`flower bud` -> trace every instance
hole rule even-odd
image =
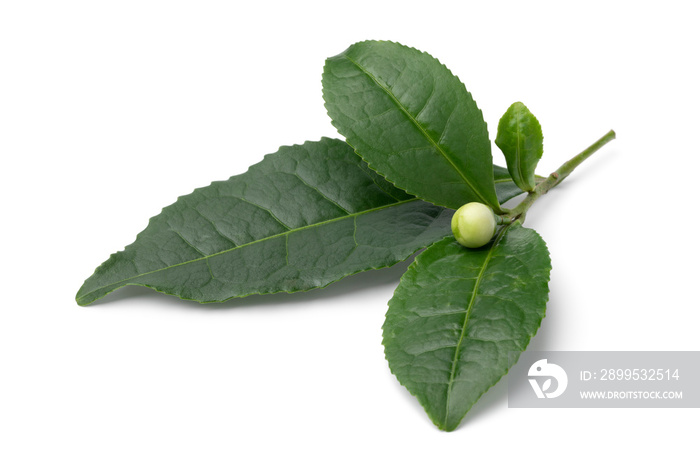
[[[464,205],[458,209],[452,217],[451,226],[455,239],[462,245],[469,248],[477,248],[483,246],[489,242],[496,232],[497,222],[496,216],[491,208],[484,204],[476,202],[472,202]]]

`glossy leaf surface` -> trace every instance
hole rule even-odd
[[[531,191],[535,186],[535,169],[543,153],[543,136],[541,127],[538,121],[525,105],[520,102],[514,102],[499,121],[498,132],[495,142],[505,155],[509,172],[516,185],[524,191]]]
[[[332,138],[281,149],[250,168],[248,172],[197,190],[162,210],[125,250],[114,254],[87,279],[75,298],[83,306],[125,285],[143,285],[161,292],[200,302],[214,302],[247,295],[307,290],[325,286],[345,276],[365,270],[389,266],[407,258],[416,251],[450,234],[451,211],[419,200],[394,187],[368,168],[346,143]]]
[[[391,369],[401,383],[419,400],[434,423],[443,430],[454,430],[474,403],[510,369],[509,352],[522,352],[538,329],[545,314],[551,265],[546,245],[538,233],[517,223],[503,229],[491,244],[478,249],[463,248],[449,237],[433,245],[420,254],[404,275],[390,303],[383,329],[385,353]]]
[[[468,202],[479,201],[499,210],[493,179],[491,146],[482,113],[463,84],[445,66],[428,54],[392,42],[368,41],[355,44],[342,53],[327,60],[323,76],[323,92],[327,110],[334,125],[361,157],[375,170],[397,186],[426,201],[455,209]]]

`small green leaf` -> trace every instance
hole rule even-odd
[[[368,41],[355,44],[342,53],[327,60],[323,75],[323,93],[328,113],[334,125],[361,157],[375,170],[397,186],[426,201],[455,209],[468,202],[478,201],[500,211],[493,180],[491,146],[482,113],[463,84],[445,66],[428,54],[396,43],[380,41]]]
[[[385,353],[391,369],[398,379],[420,402],[433,422],[442,430],[454,430],[474,403],[508,371],[514,361],[508,359],[511,351],[523,352],[538,328],[545,314],[551,265],[546,244],[534,230],[524,228],[517,222],[502,229],[494,241],[480,249],[465,249],[450,237],[438,242],[419,255],[404,275],[390,303],[383,329]]]
[[[514,102],[499,121],[497,136],[495,142],[505,155],[509,172],[516,185],[524,191],[531,191],[535,186],[535,169],[543,153],[543,138],[541,126],[536,118],[522,102]]]
[[[114,254],[88,278],[75,297],[79,304],[86,305],[125,285],[141,285],[188,300],[216,302],[247,295],[302,291],[325,286],[350,274],[392,265],[407,258],[416,251],[450,234],[451,211],[419,200],[394,187],[368,168],[345,142],[325,138],[320,141],[282,148],[250,168],[248,172],[197,190],[162,210],[125,250]]]

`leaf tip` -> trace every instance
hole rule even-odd
[[[87,299],[86,300],[86,295],[81,295],[82,287],[81,288],[77,293],[75,297],[75,301],[79,306],[84,307],[93,302]]]

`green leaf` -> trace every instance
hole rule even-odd
[[[430,202],[455,209],[468,202],[479,201],[500,212],[493,181],[491,146],[482,113],[463,84],[440,62],[426,53],[392,42],[368,41],[355,44],[342,53],[327,60],[323,75],[323,93],[327,111],[334,125],[361,157],[375,170],[397,186],[418,197]]]
[[[551,265],[546,244],[534,230],[524,228],[517,222],[502,229],[494,241],[480,249],[465,249],[450,237],[438,242],[419,255],[404,275],[390,303],[383,329],[385,353],[391,369],[398,379],[422,404],[432,421],[442,430],[453,431],[474,403],[510,369],[509,352],[523,352],[538,328],[545,314]]]
[[[524,191],[531,191],[535,186],[535,169],[543,153],[543,136],[541,127],[538,121],[525,105],[520,102],[514,102],[499,121],[497,138],[495,142],[505,155],[509,172],[516,185]]]
[[[419,200],[394,187],[368,168],[345,142],[325,138],[320,141],[282,148],[250,168],[248,172],[197,190],[162,210],[125,250],[114,254],[88,278],[76,296],[77,303],[86,305],[125,285],[147,286],[161,292],[200,302],[216,302],[252,294],[301,291],[325,286],[350,274],[392,265],[407,258],[416,251],[450,234],[451,211]]]

